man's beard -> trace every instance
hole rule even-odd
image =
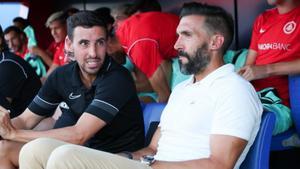
[[[194,56],[192,56],[187,53],[183,51],[180,51],[178,52],[179,56],[187,58],[188,62],[183,64],[181,60],[179,60],[180,70],[183,74],[188,75],[194,74],[198,74],[204,71],[210,62],[211,61],[211,57],[209,55],[208,50],[208,46],[206,43],[196,50]]]

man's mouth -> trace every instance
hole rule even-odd
[[[92,59],[94,60],[89,60],[87,61],[87,65],[89,65],[91,67],[95,67],[99,65],[100,61],[100,59]]]

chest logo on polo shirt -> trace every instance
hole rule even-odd
[[[295,30],[297,25],[296,22],[292,21],[291,21],[287,23],[286,23],[284,27],[283,28],[284,33],[286,34],[290,34]]]
[[[81,94],[75,95],[72,93],[74,92],[70,93],[69,98],[69,99],[73,100],[78,98],[81,97]]]

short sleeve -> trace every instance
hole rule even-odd
[[[59,92],[58,91],[58,85],[57,87],[58,82],[58,78],[57,78],[59,75],[56,68],[53,73],[51,73],[38,93],[38,94],[33,100],[29,106],[28,108],[33,112],[38,115],[42,116],[46,116],[49,117],[53,115],[55,110],[62,100],[62,98]]]
[[[152,76],[157,69],[161,63],[163,59],[159,50],[159,45],[157,41],[150,39],[146,39],[148,40],[139,40],[130,47],[128,51],[128,54],[131,60],[138,69],[139,69],[149,78]]]
[[[237,137],[241,138],[245,140],[249,140],[254,129],[257,128],[260,123],[260,118],[262,111],[262,107],[254,89],[253,88],[253,92],[242,87],[235,84],[235,89],[232,88],[226,91],[220,92],[218,93],[222,93],[222,96],[218,96],[216,105],[216,109],[213,120],[211,133],[214,134],[228,135]]]
[[[22,66],[17,63],[18,62],[12,61],[5,61],[1,63],[0,64],[0,92],[3,96],[8,97],[14,98],[15,97],[20,93],[25,82],[27,78],[27,74]]]
[[[119,113],[121,108],[127,104],[130,99],[136,95],[135,88],[133,81],[128,71],[123,68],[122,72],[111,72],[102,79],[99,79],[98,83],[96,87],[95,96],[91,103],[87,108],[85,112],[92,114],[98,117],[107,123],[113,120],[114,117]]]

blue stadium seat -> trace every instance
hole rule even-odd
[[[272,136],[272,132],[274,128],[275,124],[275,115],[271,112],[264,112],[262,118],[259,131],[252,146],[251,147],[243,163],[241,164],[240,169],[269,169],[269,160],[270,148]]]
[[[290,100],[292,116],[297,133],[300,137],[300,75],[296,75],[292,76],[289,76],[289,78]]]
[[[161,114],[166,105],[165,103],[148,103],[143,105],[143,111],[145,135],[145,146],[147,146],[150,142],[153,135],[159,123]]]
[[[300,146],[300,142],[299,138],[300,134],[300,75],[290,75],[289,78],[289,92],[290,96],[291,114],[293,120],[294,126],[294,127],[285,132],[272,137],[271,150],[274,151],[278,151],[285,150]]]

